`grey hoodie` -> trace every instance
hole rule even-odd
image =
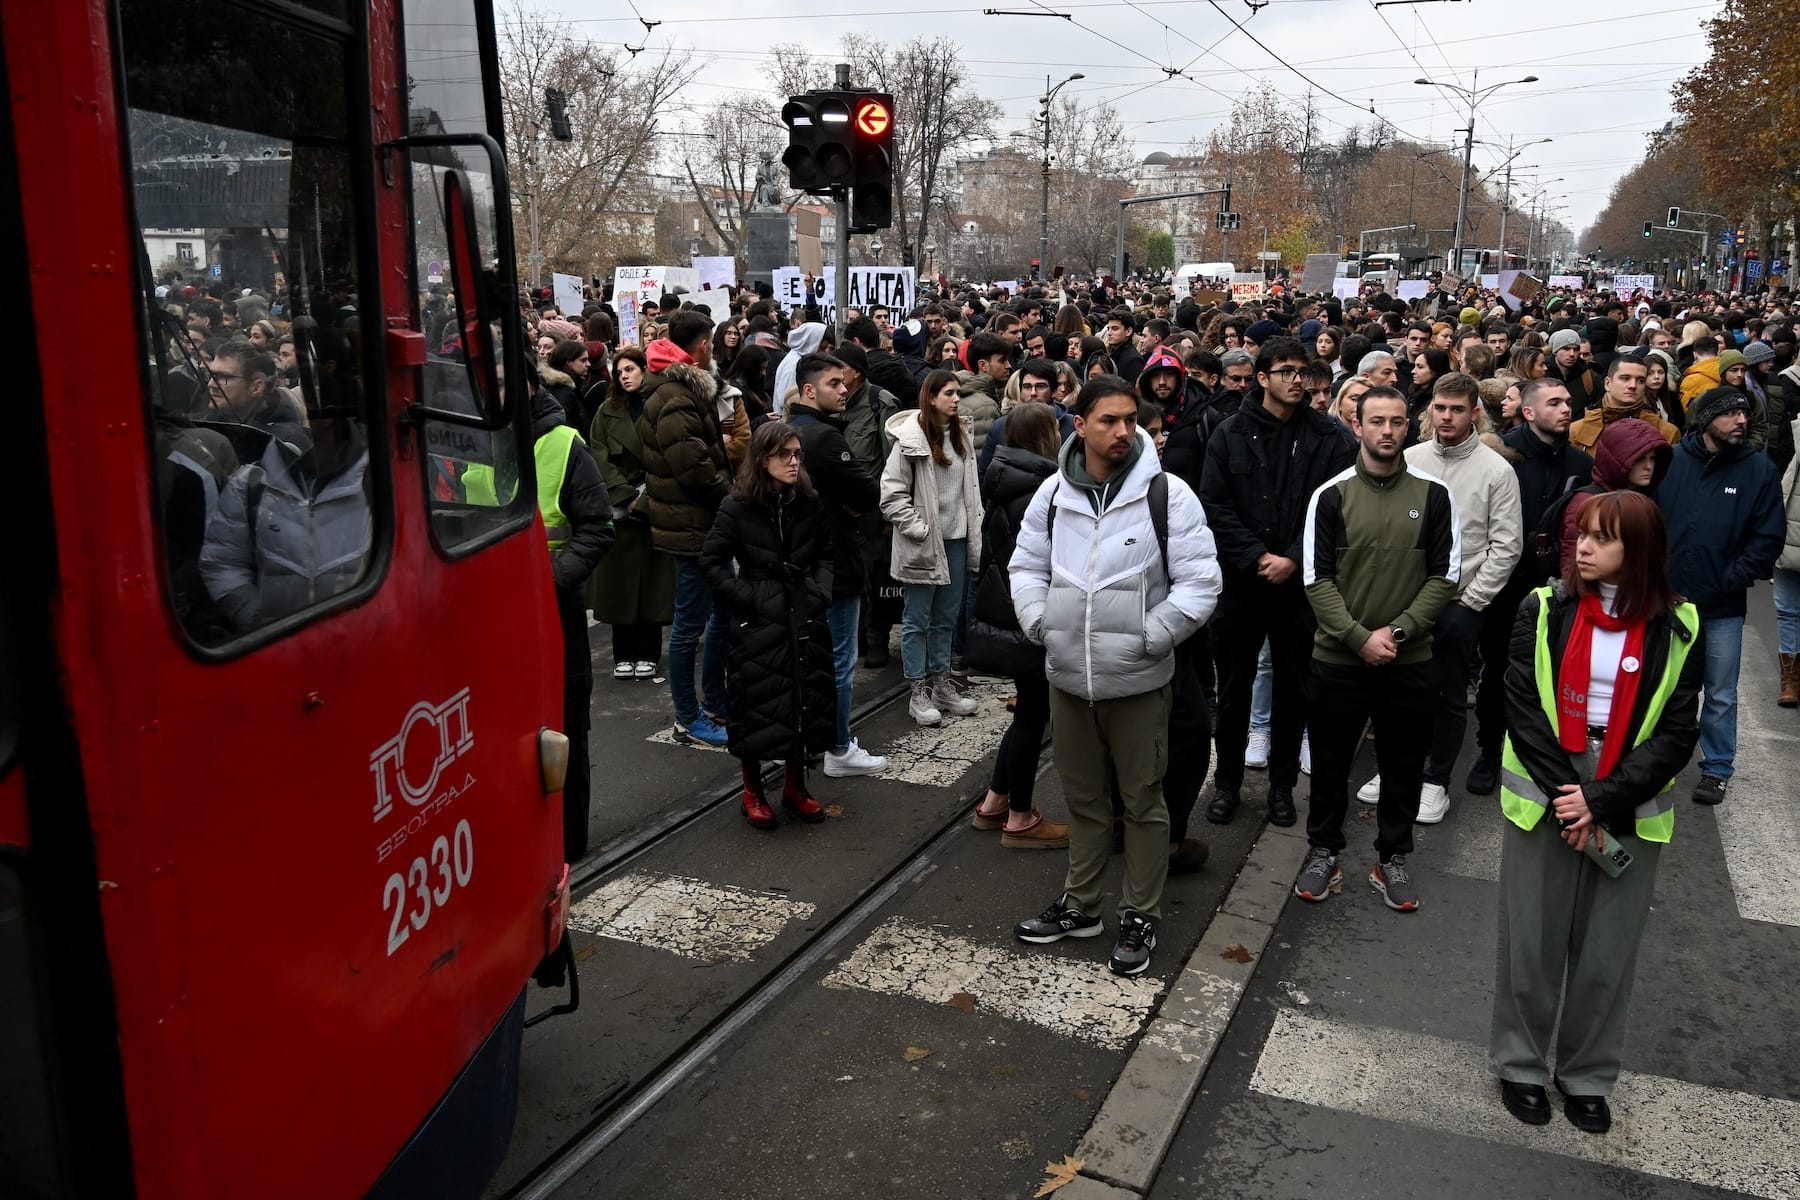
[[[817,351],[823,340],[826,330],[823,324],[812,323],[799,325],[789,331],[788,338],[789,351],[779,364],[775,374],[773,390],[770,399],[773,413],[778,415],[784,410],[787,391],[796,386],[797,367],[801,358]]]

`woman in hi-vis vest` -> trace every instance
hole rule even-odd
[[[1507,1111],[1528,1124],[1544,1124],[1552,1117],[1546,1085],[1554,1079],[1568,1120],[1584,1132],[1605,1133],[1611,1125],[1609,1098],[1619,1072],[1634,971],[1660,853],[1674,826],[1672,782],[1694,753],[1703,661],[1697,611],[1673,593],[1667,574],[1667,538],[1659,509],[1644,495],[1620,491],[1594,497],[1581,509],[1576,554],[1565,578],[1526,596],[1515,623],[1506,677],[1507,727],[1501,778],[1504,827],[1498,961],[1490,1055]]]

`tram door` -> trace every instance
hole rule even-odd
[[[0,918],[17,911],[42,948],[58,893],[96,915],[86,977],[71,968],[81,949],[33,950],[44,1042],[46,1170],[77,1191],[110,1145],[141,1197],[363,1195],[459,1086],[477,1080],[472,1136],[451,1142],[475,1191],[506,1146],[525,982],[547,951],[562,866],[560,807],[541,732],[560,725],[560,640],[533,491],[522,348],[514,328],[504,164],[477,135],[499,132],[490,14],[473,0],[89,2],[8,6],[3,18],[17,196],[34,317],[37,436],[11,448],[42,470],[45,657],[38,719],[67,732],[65,772],[31,770],[57,739],[20,740],[21,771],[0,779],[0,838],[31,867],[0,878]],[[56,1048],[111,1033],[121,1120],[114,1146],[70,1118],[109,1078],[60,1079]],[[474,463],[521,482],[487,505],[470,502],[458,479]]]

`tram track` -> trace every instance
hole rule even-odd
[[[868,882],[779,961],[773,963],[692,1036],[604,1097],[574,1134],[495,1200],[542,1200],[557,1193],[783,995],[787,993],[903,889],[931,868],[933,861],[967,824],[969,809],[986,794],[984,787],[966,794],[945,819],[924,829],[922,837],[904,856]],[[670,842],[676,835],[737,798],[740,790],[735,784],[716,795],[685,806],[655,824],[615,839],[584,861],[570,886],[577,899],[637,858]],[[853,714],[853,728],[908,694],[905,683],[870,699]]]

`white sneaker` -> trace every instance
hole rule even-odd
[[[1266,731],[1250,730],[1248,737],[1244,764],[1247,769],[1264,770],[1268,768],[1270,756],[1270,734]]]
[[[635,663],[626,661],[617,663],[613,671],[613,679],[618,680],[629,680],[634,678]]]
[[[917,723],[924,726],[935,726],[941,723],[942,715],[933,700],[932,687],[928,680],[913,680],[908,708],[909,716]]]
[[[1299,759],[1301,773],[1310,776],[1312,772],[1312,760],[1309,735],[1304,732]]]
[[[1380,775],[1376,774],[1357,791],[1357,798],[1362,804],[1374,805],[1379,803],[1381,786]]]
[[[1443,785],[1427,782],[1421,787],[1419,812],[1414,821],[1419,824],[1435,824],[1441,822],[1447,814],[1449,807],[1448,789]]]
[[[932,702],[940,712],[958,716],[966,716],[975,713],[980,706],[976,700],[964,694],[953,680],[951,675],[947,673],[937,677],[930,696]]]
[[[639,661],[634,664],[634,678],[641,680],[648,680],[654,678],[656,671],[656,662]]]
[[[828,751],[824,757],[824,772],[826,776],[836,778],[875,775],[886,770],[888,763],[887,758],[869,754],[860,747],[854,738],[843,753]]]

